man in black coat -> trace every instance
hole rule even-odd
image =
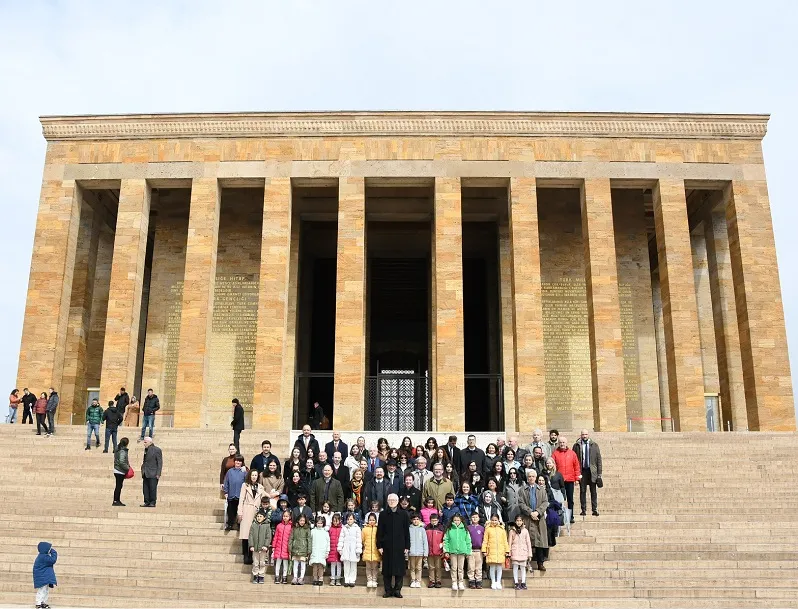
[[[28,423],[33,424],[33,407],[37,399],[35,395],[30,392],[28,388],[24,388],[23,391],[24,394],[22,398],[23,412],[22,424]]]
[[[476,471],[481,473],[484,469],[485,455],[484,451],[476,446],[476,436],[470,433],[467,439],[467,447],[460,452],[460,463],[456,466],[457,472],[465,472],[472,461],[476,463],[477,467]]]
[[[267,470],[270,462],[275,462],[277,467],[276,473],[278,477],[281,476],[281,463],[278,457],[271,452],[271,444],[270,440],[264,440],[262,443],[262,452],[254,456],[250,465],[250,469],[254,469],[261,473]]]
[[[459,468],[461,461],[461,450],[456,446],[457,442],[457,437],[454,435],[450,435],[447,444],[443,446],[446,453],[456,472],[459,472]]]
[[[362,509],[364,516],[371,508],[371,502],[374,501],[378,502],[380,510],[384,508],[389,494],[389,487],[384,475],[384,470],[379,466],[375,471],[374,478],[365,484],[365,495],[362,502]]]
[[[332,435],[333,439],[325,445],[325,451],[330,461],[332,460],[333,455],[336,451],[341,453],[344,460],[349,454],[349,450],[347,444],[341,440],[340,432],[333,431]]]
[[[318,442],[315,437],[311,432],[311,427],[307,424],[302,427],[302,432],[298,437],[294,444],[294,447],[300,449],[300,457],[303,462],[307,457],[307,452],[308,448],[312,448],[316,457],[318,457],[320,451]]]
[[[123,417],[124,417],[126,407],[130,404],[130,397],[126,391],[125,387],[121,387],[119,394],[116,395],[114,399],[117,408],[120,412]]]
[[[239,441],[241,432],[245,429],[244,418],[244,409],[237,398],[232,398],[233,410],[233,417],[231,422],[231,426],[233,430],[233,443],[240,455],[240,450]]]
[[[384,593],[383,598],[395,597],[402,598],[401,590],[406,569],[406,560],[408,556],[410,547],[410,539],[409,530],[410,520],[407,512],[398,508],[398,495],[391,493],[387,499],[387,509],[381,513],[377,527],[376,546],[382,557],[382,567],[384,586]]]
[[[344,499],[346,499],[350,496],[351,492],[350,484],[351,480],[349,467],[343,465],[342,455],[338,452],[334,452],[331,457],[330,464],[333,470],[333,477],[340,482],[344,493]]]
[[[324,412],[318,401],[313,403],[313,406],[309,415],[309,422],[313,430],[317,430],[321,429],[322,424],[324,417]]]

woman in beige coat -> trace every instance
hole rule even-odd
[[[546,512],[549,502],[545,476],[537,474],[536,470],[528,470],[527,475],[527,483],[521,491],[519,499],[519,507],[534,548],[534,558],[540,571],[545,572],[544,560],[546,559],[548,551],[548,535],[546,523]]]
[[[248,473],[246,481],[242,486],[240,494],[237,514],[240,525],[240,532],[239,536],[242,546],[242,552],[245,564],[252,564],[252,557],[248,545],[249,533],[254,517],[261,505],[261,499],[264,495],[264,489],[258,482],[260,475],[258,471],[253,469]]]
[[[135,396],[132,396],[131,401],[125,409],[124,424],[125,427],[138,427],[139,422],[140,404]]]
[[[267,469],[261,476],[260,482],[263,488],[264,496],[269,498],[272,509],[276,508],[279,497],[284,491],[285,480],[281,476],[277,474],[277,462],[271,460],[268,464]]]

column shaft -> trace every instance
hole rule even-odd
[[[293,347],[289,352],[288,326],[291,241],[292,233],[292,191],[290,178],[266,178],[263,213],[260,269],[253,412],[253,427],[289,431],[291,427],[291,407],[286,408],[286,395],[293,396],[294,356]]]
[[[365,353],[365,322],[366,258],[365,178],[340,178],[338,214],[334,376],[334,424],[337,430],[358,430],[364,427]]]
[[[744,381],[749,425],[752,430],[791,431],[796,430],[796,423],[781,292],[767,188],[763,181],[734,181],[726,192],[726,215],[732,266]]]
[[[18,387],[45,388],[52,386],[58,391],[62,380],[65,347],[81,209],[81,190],[73,180],[50,179],[45,178],[42,184],[29,279],[18,371]]]
[[[717,351],[721,405],[725,420],[731,420],[733,431],[748,431],[748,422],[735,300],[734,285],[725,215],[723,211],[708,210],[703,219],[706,243],[715,335]]]
[[[684,185],[681,180],[659,180],[654,190],[653,201],[661,287],[668,377],[670,410],[678,431],[697,431],[706,430],[702,360],[689,228]]]
[[[546,427],[545,376],[540,250],[536,178],[512,178],[510,185],[510,232],[511,242],[513,298],[515,325],[515,384],[518,431],[527,432]]]
[[[445,431],[463,430],[465,425],[464,363],[463,288],[461,193],[460,178],[435,178],[434,240],[434,317],[436,342],[435,363],[436,382],[434,399],[437,405],[436,429]]]
[[[516,405],[515,376],[515,339],[514,332],[515,328],[514,317],[512,281],[512,252],[509,225],[500,225],[499,230],[500,301],[501,308],[502,360],[503,399],[504,413],[504,431],[518,431],[518,421]]]
[[[627,428],[622,335],[610,179],[585,179],[581,199],[581,211],[588,307],[594,423],[596,428],[603,431],[623,431]]]
[[[142,293],[150,209],[150,190],[145,180],[141,179],[122,180],[117,215],[103,351],[100,389],[101,405],[115,396],[123,385],[132,393],[136,370]]]
[[[192,186],[183,288],[179,346],[174,411],[174,423],[176,427],[200,427],[207,405],[208,352],[211,338],[218,239],[220,203],[220,191],[216,178],[198,178],[193,180]]]

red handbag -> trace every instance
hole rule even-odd
[[[125,479],[128,479],[133,478],[135,473],[133,468],[131,467],[130,466],[128,471],[125,475]]]

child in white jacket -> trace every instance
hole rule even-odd
[[[325,528],[325,519],[320,513],[316,519],[315,527],[311,530],[311,551],[309,563],[313,570],[313,585],[319,586],[323,585],[323,576],[326,565],[326,560],[330,550],[330,539],[329,534]]]
[[[344,587],[354,587],[357,573],[357,565],[360,559],[362,552],[362,544],[361,529],[355,522],[354,514],[348,514],[346,523],[341,531],[338,542],[338,551],[343,562],[344,582]]]

